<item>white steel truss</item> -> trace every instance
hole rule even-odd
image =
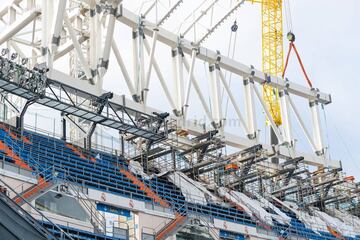
[[[113,53],[122,73],[124,83],[128,88],[130,96],[121,96],[122,92],[115,92],[112,102],[146,113],[172,111],[170,118],[179,122],[182,129],[186,130],[190,135],[177,137],[182,143],[192,146],[191,136],[197,136],[215,128],[219,131],[226,145],[239,149],[247,148],[260,143],[256,118],[257,101],[268,119],[279,141],[279,145],[273,146],[262,143],[268,155],[291,159],[303,156],[305,163],[315,166],[324,166],[334,168],[340,168],[340,161],[327,159],[318,108],[321,104],[331,104],[331,96],[318,90],[309,88],[279,77],[269,76],[251,66],[247,66],[218,52],[201,46],[202,38],[195,43],[160,26],[178,8],[182,1],[177,1],[159,21],[154,23],[141,16],[129,11],[120,0],[101,1],[95,0],[43,0],[39,1],[33,0],[14,0],[0,10],[0,21],[5,23],[0,34],[0,44],[3,49],[7,47],[21,56],[30,58],[29,68],[44,62],[49,69],[48,77],[54,80],[81,90],[95,96],[103,95],[103,82],[110,65],[110,55]],[[280,94],[282,116],[285,116],[282,128],[275,125],[258,89],[265,83],[279,90]],[[224,88],[244,133],[231,133],[227,131],[220,93],[220,88]],[[87,81],[62,72],[55,67],[55,62],[66,57],[74,51]],[[115,38],[114,33],[118,25],[129,27],[133,33],[127,40],[132,43],[132,63],[125,62],[119,43],[127,37]],[[292,132],[291,109],[313,152],[306,153],[297,151]],[[245,108],[242,110],[235,96],[237,91],[228,86],[225,75],[227,71],[242,80]],[[313,134],[310,133],[292,99],[294,97],[301,98],[303,102],[308,103],[312,121]],[[189,121],[189,109],[200,106],[211,124],[205,127]],[[156,96],[164,95],[170,109],[156,109],[148,105],[151,91],[156,91]],[[205,64],[209,73],[205,84],[210,86],[210,93],[203,90],[195,70],[196,66]],[[169,49],[169,64],[165,66],[159,63],[157,53],[159,44]],[[204,38],[241,5],[243,1],[239,1],[218,22],[213,24],[214,29],[210,29]],[[151,81],[156,76],[160,83],[161,89],[151,89]],[[163,72],[173,70],[173,79],[166,79]],[[198,100],[194,103],[188,100],[193,95]],[[153,11],[156,5],[151,5],[147,12]],[[170,82],[173,82],[174,91],[170,90]],[[77,20],[81,20],[82,24],[78,25]],[[196,22],[187,27],[192,28]],[[17,47],[20,43],[24,48]],[[210,98],[210,104],[205,100]]]

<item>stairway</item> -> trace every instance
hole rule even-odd
[[[123,174],[129,179],[136,185],[140,188],[139,189],[145,192],[147,196],[154,200],[154,202],[158,203],[162,206],[166,208],[170,207],[169,203],[160,197],[143,182],[141,181],[129,171],[124,169],[125,168],[121,168],[120,171]]]
[[[50,179],[46,180],[42,177],[39,177],[38,183],[32,186],[25,190],[21,193],[20,194],[21,197],[14,197],[13,199],[17,204],[21,206],[25,203],[23,199],[24,199],[28,202],[30,202],[35,199],[43,195],[58,185],[58,181],[54,179]]]
[[[94,204],[91,199],[78,188],[72,184],[76,181],[70,177],[72,176],[67,175],[69,176],[63,177],[64,181],[68,187],[72,194],[74,194],[77,200],[81,206],[85,211],[88,214],[90,222],[94,228],[95,232],[98,233],[105,234],[106,232],[106,221],[105,217],[101,212],[97,210],[95,202]],[[67,179],[69,180],[64,180]]]
[[[164,226],[156,235],[155,239],[158,240],[163,240],[175,233],[183,226],[185,225],[188,219],[187,216],[182,215],[178,213],[175,214],[175,219],[174,219]]]
[[[14,239],[27,239],[31,240],[52,239],[56,239],[43,227],[29,214],[3,193],[0,193],[0,229],[1,239],[6,239],[10,240]]]

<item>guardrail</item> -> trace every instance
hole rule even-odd
[[[58,230],[60,234],[60,239],[65,239],[74,240],[73,238],[57,225],[54,223],[36,208],[30,203],[15,191],[14,192],[13,188],[6,183],[1,179],[0,178],[0,182],[2,186],[6,187],[7,191],[9,191],[13,194],[18,198],[19,198],[24,202],[23,206],[25,205],[29,207],[30,207],[30,209],[36,213],[41,217],[41,221],[45,221],[49,223],[53,228]],[[40,223],[32,221],[33,217],[26,211],[9,198],[7,196],[7,201],[12,207],[21,212],[23,217],[31,224],[42,232],[44,232],[44,228]],[[47,232],[48,235],[51,236],[51,234]],[[56,239],[55,236],[54,239]]]

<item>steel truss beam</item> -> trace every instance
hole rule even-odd
[[[153,37],[154,41],[153,47],[160,42],[174,49],[180,49],[183,54],[182,62],[188,72],[186,94],[179,101],[175,103],[161,73],[160,68],[156,60],[155,47],[151,48],[146,38],[142,41],[144,46],[137,46],[137,51],[142,47],[147,51],[151,62],[146,68],[141,61],[137,61],[136,71],[141,63],[142,76],[142,86],[132,86],[135,82],[131,80],[128,73],[124,74],[130,90],[134,96],[138,97],[142,88],[147,89],[152,67],[156,73],[172,108],[185,113],[188,108],[188,93],[193,86],[201,102],[204,109],[210,120],[214,121],[198,83],[194,75],[193,64],[199,60],[205,61],[210,66],[217,66],[218,76],[214,75],[215,79],[219,79],[224,86],[223,72],[228,71],[244,78],[246,101],[246,119],[242,117],[241,121],[247,137],[243,137],[225,132],[221,128],[220,130],[225,142],[229,146],[242,149],[258,144],[257,131],[253,100],[256,90],[256,85],[266,83],[270,86],[285,91],[290,95],[300,96],[310,102],[322,104],[331,103],[331,96],[314,89],[310,89],[283,79],[265,75],[260,71],[224,56],[217,52],[194,44],[187,40],[160,27],[156,23],[152,23],[120,6],[119,8],[112,8],[117,20],[136,30],[141,30],[141,34]],[[55,53],[50,53],[55,61],[74,49],[78,52],[82,64],[87,76],[91,80],[93,76],[93,68],[99,59],[84,59],[81,55],[81,47],[83,43],[92,42],[95,32],[97,42],[102,36],[101,32],[95,31],[95,26],[91,27],[90,35],[85,31],[75,31],[70,14],[65,12],[63,20],[61,15],[56,15],[53,22],[56,27],[53,32],[49,32],[48,40],[59,39],[59,28],[61,24],[66,25],[71,34],[68,33],[67,38],[72,37],[68,42],[57,47],[49,43],[47,47],[56,49]],[[310,140],[316,144],[316,150],[321,156],[293,151],[289,151],[289,146],[282,145],[274,146],[263,145],[267,156],[276,155],[289,159],[304,156],[304,163],[316,166],[327,166],[336,168],[340,166],[339,161],[327,160],[322,151],[321,133],[316,128],[317,137],[316,141]],[[99,96],[103,93],[99,86],[91,86],[61,73],[54,69],[50,69],[49,76],[58,82],[70,86],[74,86],[78,89],[82,89],[94,96]],[[139,103],[129,100],[122,96],[114,96],[113,102],[121,106],[137,110],[128,112],[130,116],[135,117],[135,112],[144,112],[150,116],[154,112],[162,112],[161,110],[150,108],[143,102]],[[6,29],[12,33],[3,38],[8,40],[17,33],[17,29],[21,30],[23,25],[35,18],[27,16],[31,11],[37,11],[37,15],[42,13],[35,7],[32,7]],[[116,48],[112,36],[113,27],[109,27],[107,37],[107,50],[102,54],[96,54],[97,58],[103,56],[106,63],[109,49],[112,48],[124,73],[125,69],[120,53],[116,54]],[[186,130],[191,134],[197,136],[204,133],[204,127],[186,121],[186,117],[181,116],[186,122]],[[101,4],[97,6],[95,2],[91,0],[90,9],[90,18],[99,17],[99,12],[94,9],[102,8]],[[285,136],[284,142],[291,142],[291,134],[287,135],[279,130],[279,135]],[[195,145],[190,140],[183,138],[178,139],[188,146]],[[231,98],[238,116],[244,116]],[[226,85],[227,94],[231,96],[231,89]],[[103,24],[92,19],[92,24],[97,25]],[[22,17],[26,18],[18,25],[14,26]],[[192,57],[190,64],[187,60],[187,55]],[[213,117],[222,118],[220,113]],[[61,1],[62,10],[65,2]],[[171,118],[179,120],[179,116]],[[316,115],[314,110],[313,114],[315,120]],[[317,120],[314,124],[320,125]],[[133,78],[139,79],[140,75]],[[114,7],[118,2],[114,1]]]
[[[209,63],[216,63],[220,58],[219,64],[220,68],[231,72],[240,76],[247,77],[251,76],[254,81],[260,84],[267,82],[268,85],[280,90],[287,89],[289,93],[311,100],[316,100],[320,103],[325,104],[331,103],[331,95],[321,92],[316,89],[310,89],[290,81],[282,79],[281,77],[269,76],[266,75],[262,72],[223,55],[204,47],[198,46],[194,46],[192,42],[182,38],[181,41],[181,47],[183,52],[190,55],[194,47],[198,47],[198,51],[197,58]],[[154,31],[157,31],[157,40],[167,45],[172,48],[176,48],[179,43],[179,36],[168,31],[142,18],[143,29],[145,34],[151,37],[154,33]],[[140,17],[121,6],[121,10],[117,19],[130,27],[136,29],[138,26]]]
[[[265,83],[271,87],[276,88],[280,91],[285,91],[290,95],[295,95],[305,99],[310,102],[317,102],[323,104],[327,104],[331,102],[331,96],[316,89],[311,89],[278,77],[268,76],[262,72],[239,62],[222,55],[219,53],[203,47],[195,45],[191,42],[158,26],[135,14],[129,11],[120,5],[118,20],[133,29],[138,29],[140,25],[143,33],[148,36],[152,37],[156,34],[156,40],[168,46],[172,49],[181,49],[181,52],[185,54],[183,59],[188,72],[192,75],[192,70],[190,65],[186,66],[186,55],[194,56],[194,49],[196,49],[196,58],[206,62],[212,67],[215,63],[221,71],[228,71],[239,76],[243,77],[247,84],[245,86],[247,95],[246,100],[247,104],[251,103],[252,106],[247,106],[246,112],[247,114],[247,122],[243,118],[241,122],[245,129],[248,138],[243,138],[226,132],[222,133],[227,145],[238,148],[248,148],[258,143],[256,125],[254,122],[254,115],[253,96],[258,91],[255,85],[261,85]],[[340,166],[340,161],[329,160],[322,154],[308,154],[295,151],[293,148],[291,136],[291,126],[289,125],[285,132],[278,130],[274,125],[275,131],[280,139],[283,139],[278,146],[272,147],[264,145],[267,150],[269,155],[277,155],[286,159],[292,159],[304,156],[304,163],[316,166],[326,166],[336,168]],[[190,134],[197,135],[203,133],[203,128],[193,125],[187,121],[186,128]],[[201,90],[196,89],[194,77],[191,77],[195,89],[201,98],[202,93]],[[208,112],[205,106],[203,106],[210,120],[214,122],[214,116]],[[142,105],[138,105],[139,109],[152,111],[150,107]],[[130,101],[126,101],[133,106],[138,104]],[[185,104],[185,113],[188,108]],[[240,111],[236,111],[239,116]]]
[[[295,152],[295,156],[290,156],[288,148],[284,146],[273,147],[265,144],[262,144],[268,155],[278,154],[286,159],[290,160],[294,158],[300,157],[304,157],[304,163],[315,166],[323,166],[324,162],[324,156],[316,156],[315,154],[311,154],[300,152]],[[53,69],[49,74],[51,79],[55,79],[56,81],[64,84],[73,86],[78,89],[82,89],[86,92],[91,94],[95,96],[100,96],[101,94],[95,86],[89,84],[84,86],[83,82],[77,81],[67,75]],[[161,110],[147,106],[129,99],[122,95],[122,96],[114,94],[112,101],[113,102],[122,106],[130,108],[136,110],[135,112],[142,112],[146,114],[151,114],[154,112],[161,112]],[[225,144],[232,147],[243,149],[251,147],[259,143],[254,140],[247,139],[234,134],[225,132],[224,137]],[[194,125],[188,121],[187,125],[187,129],[190,134],[197,136],[204,134],[204,129],[198,125]],[[189,146],[193,146],[193,142],[184,138],[177,136],[173,136],[173,134],[169,134],[169,139],[176,139],[180,142]],[[340,162],[335,160],[326,160],[327,166],[331,167],[336,168],[340,167]],[[169,118],[175,118],[173,115]],[[134,112],[130,112],[131,116]],[[276,168],[275,165],[271,167]],[[77,93],[81,95],[81,92]]]
[[[164,123],[163,119],[154,115],[145,114],[124,106],[107,100],[104,102],[101,98],[81,90],[45,77],[45,72],[30,71],[19,65],[13,63],[13,71],[7,71],[7,75],[0,75],[0,88],[5,91],[23,98],[59,111],[67,115],[71,115],[91,121],[93,123],[100,124],[118,130],[122,133],[127,133],[155,142],[159,141],[165,138],[165,132],[158,132],[159,129],[158,122]],[[146,119],[146,125],[138,125],[131,115]],[[15,73],[22,70],[24,78],[19,78]],[[1,57],[0,62],[10,61]],[[157,132],[151,131],[155,125],[157,128]],[[101,112],[98,108],[101,101]],[[91,108],[91,104],[95,104],[94,109]],[[76,96],[72,99],[70,95]],[[102,110],[106,109],[105,114]]]

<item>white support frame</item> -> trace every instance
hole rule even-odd
[[[174,87],[175,97],[176,109],[180,112],[182,112],[182,107],[184,100],[184,72],[183,65],[184,67],[183,60],[183,56],[180,45],[172,50],[174,69],[173,67],[175,77],[174,78]]]
[[[243,126],[244,131],[248,137],[252,135],[250,134],[253,134],[246,123],[240,111],[240,109],[235,98],[230,89],[230,87],[227,83],[224,75],[221,70],[220,72],[219,70],[220,78],[220,79],[228,95],[236,113],[240,121],[242,128]]]
[[[69,18],[67,14],[65,12],[64,16],[64,20],[65,24],[66,25],[69,32],[70,37],[73,43],[74,47],[76,51],[80,62],[82,66],[86,76],[92,84],[94,84],[90,68],[88,65],[84,55],[81,49],[81,47],[76,37],[76,35]]]
[[[104,46],[103,47],[102,56],[99,69],[99,78],[97,84],[98,88],[102,90],[103,81],[103,77],[106,72],[108,68],[110,53],[113,37],[115,26],[116,16],[115,18],[117,7],[119,4],[120,0],[113,0],[111,6],[112,8],[111,13],[108,14],[108,21],[106,34]]]
[[[254,90],[255,95],[256,95],[258,100],[262,107],[263,111],[264,111],[267,118],[270,123],[270,125],[279,141],[279,144],[282,144],[284,141],[283,136],[280,131],[280,130],[277,126],[272,118],[271,114],[267,106],[263,100],[263,99],[259,91],[255,85],[251,85],[253,90]]]
[[[139,45],[138,43],[139,33],[137,30],[133,30],[132,35],[132,41],[133,59],[133,81],[136,94],[137,96],[141,95],[139,93],[139,76],[140,78],[139,69],[139,57],[138,59],[139,51]]]
[[[94,76],[96,71],[97,71],[97,45],[97,25],[96,8],[96,4],[95,0],[91,0],[89,1],[90,9],[89,30],[90,35],[89,42],[90,47],[89,52],[90,56],[89,57],[90,68],[93,76]]]
[[[190,68],[188,71],[188,74],[185,92],[185,97],[183,105],[183,112],[184,118],[186,121],[187,113],[189,105],[190,92],[192,83],[194,69],[195,65],[196,57],[196,49],[193,49],[191,57],[191,61]]]
[[[13,23],[10,25],[0,33],[0,45],[9,40],[17,33],[35,19],[41,12],[39,8],[35,8],[35,9],[30,10],[25,13],[21,16]]]
[[[296,106],[292,100],[291,97],[288,97],[288,101],[295,115],[296,119],[298,122],[302,130],[303,131],[306,138],[310,144],[310,145],[314,152],[316,151],[316,147],[314,142],[303,120],[302,119],[301,115],[297,109]]]
[[[222,128],[223,126],[222,109],[221,105],[222,107],[220,92],[220,84],[219,78],[220,78],[219,74],[220,70],[219,66],[216,62],[215,64],[209,65],[209,76],[211,92],[211,99],[210,97],[211,105],[211,109],[213,120],[213,124],[215,128]]]
[[[45,60],[49,65],[65,56],[75,49],[76,54],[80,61],[80,70],[84,71],[87,78],[99,84],[93,86],[54,69],[50,69],[49,76],[61,82],[75,86],[95,95],[99,95],[103,92],[101,83],[106,71],[102,62],[108,61],[111,49],[122,72],[124,80],[134,101],[118,96],[113,96],[117,102],[147,113],[167,111],[151,108],[146,104],[151,101],[150,84],[153,69],[162,87],[162,91],[175,115],[170,115],[171,119],[184,121],[188,124],[181,126],[194,136],[198,136],[214,128],[208,125],[201,125],[190,122],[187,115],[194,109],[204,112],[207,118],[206,122],[217,122],[216,127],[222,126],[221,130],[224,142],[229,146],[237,148],[247,148],[259,142],[254,95],[256,95],[277,136],[280,140],[280,144],[275,146],[263,145],[268,155],[277,154],[290,159],[295,156],[304,155],[306,163],[318,166],[325,163],[333,167],[338,167],[340,162],[327,160],[324,151],[318,105],[314,104],[311,109],[313,136],[310,135],[299,113],[291,100],[291,96],[298,96],[307,102],[322,104],[331,103],[331,95],[273,76],[268,77],[262,72],[211,50],[198,45],[147,20],[143,16],[139,16],[118,5],[120,1],[114,0],[110,2],[112,8],[116,8],[116,15],[108,14],[110,4],[95,0],[87,0],[91,14],[81,14],[80,10],[66,8],[67,0],[59,0],[56,14],[52,15],[53,3],[48,0],[38,0],[42,5],[42,15],[41,9],[35,6],[35,1],[29,0],[27,4],[27,10],[23,11],[25,3],[11,8],[17,17],[13,22],[9,22],[0,35],[0,44],[7,43],[23,57],[26,56],[15,43],[19,43],[33,52],[31,66],[43,62],[40,49],[52,49],[45,54],[50,56],[51,61]],[[121,55],[113,36],[115,27],[120,24],[127,26],[134,32],[133,45],[133,77],[129,76],[128,68]],[[279,129],[273,122],[258,89],[264,82],[281,92],[288,93],[280,97],[281,108],[284,124]],[[224,126],[224,122],[222,114],[222,103],[219,92],[222,84],[240,121],[245,134],[230,134]],[[294,110],[295,116],[311,146],[318,155],[295,152],[290,153],[288,147],[294,148],[294,140],[292,134],[292,124],[290,116],[290,108]],[[164,78],[165,69],[170,69],[168,65],[164,66],[157,61],[157,50],[159,44],[175,50],[176,54],[173,60],[175,91],[169,91],[169,80]],[[224,78],[225,72],[236,75],[236,80],[240,79],[244,81],[244,109],[241,109],[235,97],[236,93]],[[215,67],[209,79],[205,82],[196,79],[196,74],[199,61]],[[8,5],[0,9],[0,19],[7,15],[11,17]],[[73,20],[81,18],[84,26],[80,28],[72,27]],[[59,46],[51,40],[61,36],[66,42]],[[188,100],[195,94],[200,101],[197,107]],[[201,88],[205,84],[210,84],[211,94]],[[32,31],[21,31],[33,21]],[[179,137],[184,142],[191,142],[191,140]],[[52,30],[49,23],[44,27],[47,20],[53,24]],[[64,24],[69,31],[62,31]],[[89,49],[87,55],[83,52],[85,48]],[[208,105],[208,97],[211,102],[211,110]],[[31,36],[32,40],[25,40],[27,36]],[[153,40],[150,45],[147,36]],[[14,0],[18,5],[22,0]],[[145,57],[150,61],[145,64]]]
[[[321,128],[321,121],[319,113],[319,103],[316,101],[312,101],[309,103],[310,107],[312,119],[313,133],[314,142],[315,146],[316,154],[321,155],[323,155],[325,150],[324,147],[323,140],[323,136]]]
[[[66,0],[59,0],[57,8],[58,11],[57,12],[54,24],[52,38],[51,43],[52,45],[51,50],[52,56],[54,56],[54,52],[55,54],[60,43],[60,36],[63,24],[65,11],[66,9]]]
[[[111,44],[113,45],[111,46],[116,59],[118,63],[124,78],[130,93],[132,97],[136,96],[136,93],[130,77],[125,65],[125,64],[118,48],[114,39],[113,39]]]
[[[296,147],[294,145],[292,133],[292,128],[290,119],[289,102],[289,95],[287,91],[285,90],[279,92],[279,97],[281,114],[282,118],[282,125],[284,136],[284,141],[291,145],[292,147]]]
[[[165,79],[162,74],[159,66],[155,58],[153,60],[153,66],[163,89],[166,96],[170,105],[174,111],[176,110],[176,106],[172,97],[169,90],[167,85]],[[146,38],[145,38],[144,42],[145,48],[148,54],[150,54],[150,45]]]
[[[155,52],[157,40],[157,33],[158,32],[154,31],[153,40],[151,49],[149,57],[149,61],[148,68],[146,72],[145,86],[144,87],[142,90],[143,93],[142,94],[144,97],[143,101],[145,105],[146,104],[147,94],[148,94],[150,82],[151,72],[153,65]],[[148,49],[147,47],[146,49]]]
[[[193,85],[196,92],[200,101],[204,111],[206,115],[210,121],[210,122],[214,122],[214,120],[211,113],[209,108],[207,104],[206,103],[205,97],[203,95],[200,87],[197,80],[194,75],[193,73],[192,76],[192,85]],[[184,65],[187,71],[190,72],[190,68],[189,63],[185,56],[183,60],[184,60]]]
[[[254,98],[254,94],[253,87],[254,83],[252,79],[248,78],[243,80],[244,90],[244,98],[245,102],[246,114],[248,130],[249,134],[248,133],[248,138],[257,140],[258,135],[257,132],[257,126],[255,109]]]
[[[198,50],[197,58],[206,62],[211,63],[216,62],[218,58],[222,59],[219,63],[221,69],[232,72],[234,74],[245,77],[249,77],[251,75],[254,82],[261,84],[267,81],[269,86],[276,88],[280,90],[287,89],[289,94],[293,94],[309,100],[313,100],[317,99],[320,103],[326,104],[331,102],[331,96],[328,94],[311,89],[289,81],[285,81],[281,77],[267,76],[262,72],[251,67],[245,65],[233,59],[231,59],[223,55],[220,55],[216,52],[200,46]],[[158,30],[158,40],[168,46],[174,48],[178,46],[178,35],[177,35],[159,27]],[[132,28],[136,28],[138,24],[138,20],[139,16],[122,7],[121,15],[116,19]],[[156,24],[143,20],[142,24],[145,35],[153,36],[153,29],[157,28]],[[183,52],[190,55],[194,46],[191,41],[181,38],[181,47]]]

